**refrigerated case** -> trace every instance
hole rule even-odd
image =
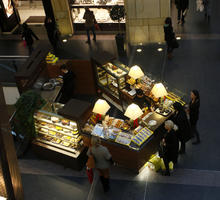
[[[43,110],[39,110],[34,116],[35,122],[35,128],[37,135],[36,141],[40,143],[45,144],[51,147],[54,147],[60,150],[65,151],[72,154],[73,157],[77,158],[80,153],[82,149],[82,146],[81,137],[79,133],[77,122],[69,120],[61,116],[54,113]]]
[[[50,160],[71,168],[78,170],[82,169],[85,164],[87,156],[86,155],[87,148],[83,144],[81,133],[81,127],[84,122],[84,118],[87,119],[87,112],[91,113],[91,108],[90,103],[82,101],[76,99],[72,99],[66,103],[68,104],[53,103],[45,106],[34,114],[35,124],[36,137],[33,143],[33,148],[36,154],[45,159]]]

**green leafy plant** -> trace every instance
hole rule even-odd
[[[119,29],[119,33],[121,30],[120,23],[123,18],[124,20],[125,15],[125,11],[124,6],[115,5],[115,7],[114,5],[110,11],[110,18],[114,21],[118,21]]]
[[[18,153],[19,154],[23,154],[30,142],[36,135],[34,124],[34,118],[33,116],[36,111],[46,104],[46,102],[39,94],[32,90],[29,90],[21,95],[19,99],[17,101],[15,105],[16,111],[14,116],[11,122],[12,128],[12,130],[16,133],[16,137],[19,142],[20,140],[20,144],[19,146],[23,150],[18,150],[22,152]]]

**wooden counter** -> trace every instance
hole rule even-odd
[[[164,131],[164,121],[166,121],[170,116],[165,117],[156,113],[153,113],[152,115],[148,117],[145,121],[147,123],[151,120],[156,120],[157,124],[153,127],[150,129],[155,132],[139,147],[133,143],[130,144],[130,146],[123,145],[107,139],[101,138],[102,142],[102,145],[106,146],[110,152],[114,161],[118,164],[124,167],[132,170],[137,173],[139,172],[144,165],[149,159],[151,155],[157,152],[161,138],[163,137]],[[88,139],[90,139],[92,135],[84,132],[85,133],[81,133],[88,144]]]

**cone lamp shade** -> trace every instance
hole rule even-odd
[[[102,99],[98,99],[95,104],[92,112],[99,114],[104,115],[107,113],[110,108],[109,104],[104,100]]]
[[[140,67],[136,65],[131,67],[129,72],[128,75],[134,79],[135,79],[135,80],[144,76],[144,74]]]
[[[135,120],[140,117],[143,113],[139,106],[133,103],[132,104],[128,106],[124,114],[125,116],[133,120]]]
[[[151,92],[156,98],[163,97],[167,95],[167,92],[163,84],[162,83],[159,83],[155,84],[151,91]]]

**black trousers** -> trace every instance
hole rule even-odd
[[[197,129],[197,125],[195,124],[196,125],[191,125],[191,128],[192,136],[195,136],[198,143],[199,141],[200,143],[200,137],[199,133]]]
[[[185,10],[186,9],[178,9],[178,21],[182,20],[180,21],[185,22],[184,18],[185,16],[183,14]]]

